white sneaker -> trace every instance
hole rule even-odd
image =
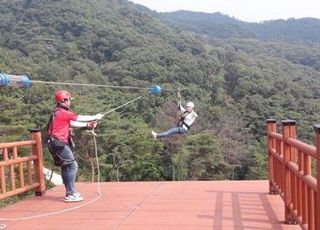
[[[152,130],[151,132],[151,136],[152,135],[154,139],[157,139],[157,133]]]
[[[78,202],[83,201],[83,197],[81,197],[80,193],[74,193],[74,194],[66,196],[65,198],[65,202],[69,203],[74,202]]]
[[[73,196],[77,197],[81,197],[81,194],[77,192],[76,192],[72,194],[74,195]]]

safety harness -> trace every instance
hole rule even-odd
[[[177,126],[178,127],[184,128],[183,127],[183,126],[187,127],[187,131],[188,130],[192,127],[190,126],[189,125],[184,122],[186,121],[184,121],[186,116],[188,115],[188,111],[184,111],[183,113],[180,112],[179,115],[179,120]],[[180,111],[181,102],[181,95],[179,87],[177,91],[178,101],[178,110]],[[179,132],[180,134],[180,129]]]
[[[67,109],[61,106],[57,106],[51,115],[47,124],[47,135],[46,142],[48,149],[52,156],[54,161],[54,165],[56,166],[60,166],[62,167],[71,164],[76,160],[72,159],[67,159],[63,158],[62,153],[63,150],[67,144],[66,144],[57,138],[52,135],[52,123],[54,119],[56,113],[58,109]],[[71,137],[71,135],[69,135],[69,142],[68,144],[71,149],[75,148],[74,147],[74,143]]]
[[[188,130],[192,127],[190,126],[189,125],[184,122],[186,121],[184,121],[186,116],[188,113],[188,111],[184,111],[180,116],[178,124],[178,127],[182,127],[183,129],[183,126],[187,127],[187,131]]]

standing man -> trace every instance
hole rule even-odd
[[[73,152],[74,145],[70,135],[70,127],[86,127],[91,129],[95,128],[97,124],[96,120],[102,119],[103,115],[99,114],[93,116],[77,115],[69,110],[71,102],[71,97],[70,93],[64,90],[58,90],[55,94],[56,107],[48,122],[47,135],[48,133],[47,145],[49,150],[52,155],[54,160],[54,164],[61,167],[61,172],[63,181],[66,191],[65,202],[78,202],[83,200],[83,197],[79,193],[75,191],[75,181],[78,169],[78,165],[75,159]]]

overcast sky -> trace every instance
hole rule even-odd
[[[205,12],[209,13],[220,12],[240,20],[250,22],[258,22],[266,20],[311,17],[320,19],[320,0],[129,0],[131,1],[145,6],[152,10],[159,12],[169,12],[179,10],[185,10]]]

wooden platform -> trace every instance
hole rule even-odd
[[[71,229],[84,230],[92,229],[97,230],[172,230],[220,230],[229,229],[254,230],[301,229],[296,225],[283,225],[284,215],[284,205],[279,195],[268,195],[268,181],[206,181],[188,182],[120,182],[100,183],[101,197],[95,201],[98,195],[98,183],[77,183],[77,190],[84,196],[85,202],[68,204],[63,201],[64,187],[60,185],[48,191],[44,197],[34,197],[28,200],[22,201],[8,207],[0,209],[0,219],[28,218],[32,216],[40,215],[42,217],[26,220],[4,221],[0,220],[0,224],[6,224],[6,229],[73,230]]]

